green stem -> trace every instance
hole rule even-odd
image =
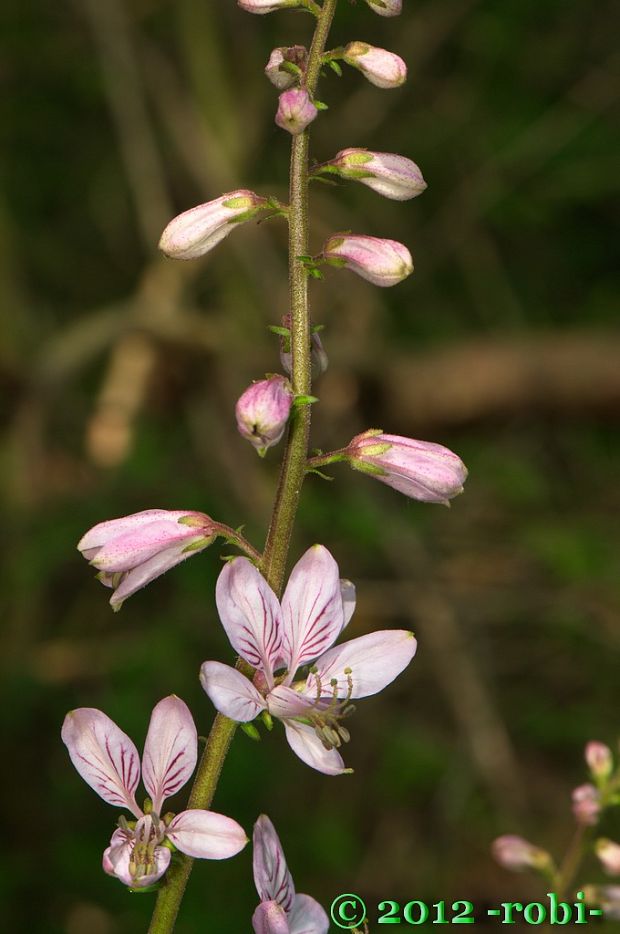
[[[567,895],[574,880],[582,860],[583,856],[584,845],[586,841],[586,832],[588,829],[585,825],[579,824],[576,828],[574,835],[568,850],[565,856],[557,876],[557,895],[560,900]]]
[[[290,169],[289,247],[289,282],[291,313],[292,382],[295,394],[309,395],[311,387],[310,326],[306,269],[298,257],[308,253],[308,161],[309,137],[307,131],[293,138]],[[310,406],[304,405],[295,410],[288,436],[266,545],[259,567],[278,596],[282,591],[289,545],[305,473],[310,423]],[[225,759],[237,727],[236,723],[218,713],[215,718],[196,774],[189,801],[188,808],[208,809],[212,802]],[[173,930],[194,860],[182,854],[175,854],[175,858],[159,891],[148,934],[170,934]],[[324,0],[322,8],[317,11],[317,21],[308,59],[305,85],[311,97],[315,94],[321,67],[321,60],[338,0]],[[237,668],[250,675],[253,670],[244,662],[238,659]]]

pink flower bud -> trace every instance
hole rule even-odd
[[[304,73],[307,60],[307,50],[302,46],[298,46],[276,48],[272,51],[264,73],[274,86],[280,90],[286,90],[297,83],[297,77],[293,72],[281,67],[285,62],[295,66]]]
[[[387,89],[399,87],[405,82],[407,75],[407,68],[405,62],[396,54],[384,49],[372,46],[365,42],[355,41],[348,44],[344,50],[343,59],[350,65],[360,70],[371,83],[380,88]]]
[[[256,14],[265,14],[286,8],[295,7],[299,5],[297,0],[238,0],[238,4],[244,11]]]
[[[125,599],[177,564],[207,547],[215,540],[217,525],[206,515],[198,512],[151,509],[128,516],[99,523],[84,535],[77,546],[82,555],[99,571],[99,580],[114,590],[110,603],[115,610],[119,609]]]
[[[366,0],[368,6],[380,15],[387,17],[395,16],[400,14],[402,9],[402,0]]]
[[[605,781],[611,774],[613,770],[613,759],[611,749],[603,743],[596,741],[590,741],[585,748],[585,759],[592,776],[596,780],[600,780]]]
[[[611,875],[620,875],[620,845],[606,838],[601,838],[595,842],[595,852],[603,867],[606,872]]]
[[[236,405],[236,415],[238,430],[257,450],[260,456],[264,456],[267,449],[278,443],[284,432],[293,402],[293,392],[287,379],[279,375],[275,375],[270,378],[255,382],[242,394]]]
[[[369,430],[353,438],[343,453],[352,468],[368,473],[407,496],[422,501],[447,505],[450,499],[462,492],[467,473],[465,466],[458,456],[442,445],[382,433],[376,430]]]
[[[396,241],[363,235],[335,234],[325,243],[322,254],[325,260],[333,265],[346,267],[360,276],[378,286],[387,287],[398,284],[413,272],[413,262],[409,250],[402,244]]]
[[[280,96],[278,108],[275,119],[276,124],[293,135],[300,135],[312,121],[316,118],[318,111],[306,90],[302,88],[294,88],[283,92]]]
[[[598,821],[601,809],[601,805],[599,792],[593,784],[586,783],[574,789],[572,793],[572,808],[576,821],[580,824],[587,826],[595,825]]]
[[[214,200],[194,207],[177,216],[167,225],[160,239],[159,248],[168,256],[175,259],[190,260],[201,256],[211,250],[233,230],[235,226],[243,222],[250,220],[267,207],[267,200],[248,190],[242,189],[227,193]]]
[[[552,867],[552,859],[549,853],[518,836],[512,835],[505,835],[496,839],[492,845],[492,854],[497,863],[504,868],[513,871],[519,872],[531,869],[544,872]]]
[[[395,200],[408,200],[422,193],[428,187],[419,168],[413,161],[397,154],[374,152],[359,148],[352,148],[340,151],[331,161],[326,164],[322,171],[337,174],[343,178],[359,181],[385,197]]]

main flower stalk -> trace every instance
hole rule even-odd
[[[309,134],[306,130],[292,138],[290,169],[289,248],[289,282],[292,366],[291,382],[295,395],[310,395],[311,383],[311,338],[308,299],[308,273],[300,257],[308,254],[308,170]],[[289,547],[305,474],[310,426],[310,405],[297,406],[290,426],[265,548],[258,567],[278,597],[282,593]],[[215,718],[198,768],[187,808],[208,809],[213,799],[225,759],[237,727],[236,723],[219,713]],[[170,934],[173,930],[193,863],[193,858],[178,853],[158,894],[148,934]],[[338,0],[325,0],[317,14],[316,25],[308,58],[305,87],[311,97],[315,95],[322,59]],[[251,670],[241,659],[237,665],[242,671]]]

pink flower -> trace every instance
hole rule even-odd
[[[202,664],[201,684],[219,712],[239,722],[249,722],[265,711],[282,721],[290,747],[308,765],[330,776],[347,771],[337,748],[350,737],[342,722],[352,712],[351,699],[376,694],[392,682],[408,665],[416,652],[416,641],[410,632],[398,630],[374,632],[330,649],[353,614],[356,593],[352,583],[339,581],[337,564],[325,547],[316,544],[305,553],[292,571],[281,603],[254,565],[246,558],[236,558],[226,564],[217,581],[216,599],[219,615],[230,641],[237,653],[256,669],[253,682],[229,666],[211,660]],[[296,670],[313,662],[306,677],[294,682]]]
[[[114,588],[110,603],[115,610],[120,609],[123,601],[156,578],[192,555],[207,548],[215,539],[217,525],[207,516],[200,512],[153,509],[97,524],[86,533],[77,545],[78,549],[89,562],[100,571],[98,578],[106,586]]]
[[[338,174],[340,177],[358,181],[384,196],[394,200],[408,200],[421,194],[427,187],[419,167],[412,161],[405,157],[390,153],[373,152],[359,148],[350,148],[340,152],[322,168],[321,172]]]
[[[224,194],[213,200],[190,209],[177,216],[167,225],[160,238],[159,249],[171,258],[186,260],[197,258],[207,253],[226,237],[238,224],[252,219],[269,206],[267,200],[249,190],[240,189]]]
[[[235,410],[238,430],[257,450],[260,456],[264,456],[267,449],[278,443],[284,432],[290,413],[293,401],[293,392],[287,379],[279,375],[275,375],[267,379],[256,382],[246,389],[237,402]]]
[[[184,786],[194,770],[197,759],[197,733],[190,711],[182,700],[172,695],[158,702],[152,713],[142,759],[142,778],[151,801],[144,811],[136,804],[135,793],[140,777],[140,758],[135,745],[106,714],[94,708],[79,708],[68,713],[62,726],[62,737],[74,765],[81,777],[109,804],[128,810],[136,820],[128,820],[122,815],[103,857],[103,869],[132,888],[148,887],[164,874],[170,863],[172,845],[190,857],[222,859],[234,856],[245,846],[247,839],[244,831],[233,819],[210,811],[195,809],[184,811],[175,816],[162,814],[164,801]]]
[[[611,750],[606,744],[596,741],[590,741],[585,748],[585,759],[593,778],[597,781],[601,781],[605,782],[610,776],[613,770],[613,758]]]
[[[301,74],[305,70],[308,52],[305,47],[297,45],[290,47],[278,47],[272,51],[265,70],[265,74],[274,86],[280,90],[285,90],[295,85],[298,80],[293,67],[290,71],[285,65],[295,66]]]
[[[599,791],[591,783],[586,783],[574,789],[572,793],[572,808],[576,821],[580,824],[587,826],[594,826],[598,821],[601,809],[601,804]]]
[[[492,854],[494,858],[503,868],[517,872],[532,869],[540,871],[550,870],[552,866],[552,860],[550,854],[519,836],[511,835],[505,835],[496,839],[492,845]]]
[[[347,268],[379,287],[388,287],[398,284],[413,272],[413,262],[409,250],[402,244],[396,241],[363,235],[335,234],[324,244],[322,255],[329,264]]]
[[[595,852],[602,865],[603,869],[610,875],[620,875],[620,845],[606,838],[599,838],[595,844]]]
[[[244,10],[251,13],[260,14],[265,14],[289,7],[295,7],[299,5],[297,0],[238,0],[238,5]]]
[[[395,16],[400,14],[402,9],[402,0],[366,0],[368,6],[380,15],[387,17]]]
[[[359,41],[355,41],[348,44],[344,50],[343,59],[347,64],[360,70],[370,83],[382,89],[389,89],[399,87],[407,80],[407,67],[403,59],[394,53]]]
[[[284,91],[280,96],[278,108],[275,119],[276,124],[293,135],[300,135],[312,121],[317,117],[318,111],[306,90],[302,88],[294,88]]]
[[[280,841],[271,821],[266,815],[261,815],[255,823],[253,838],[253,867],[255,884],[261,901],[252,918],[255,934],[328,934],[329,920],[321,905],[308,895],[296,894],[292,878],[288,869]]]
[[[382,433],[378,430],[369,430],[353,438],[343,453],[353,469],[365,472],[409,497],[422,501],[447,505],[449,500],[462,492],[467,473],[466,467],[458,456],[442,445]]]

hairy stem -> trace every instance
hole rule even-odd
[[[289,246],[289,274],[292,361],[292,385],[296,394],[309,395],[311,386],[310,330],[307,273],[299,257],[308,253],[308,165],[309,135],[306,131],[292,139],[290,175]],[[282,590],[290,541],[305,472],[310,424],[310,405],[296,407],[289,431],[265,549],[259,564],[260,569],[275,592],[280,595]],[[237,727],[236,723],[218,713],[215,718],[194,780],[188,808],[208,809],[213,799],[225,759]],[[173,930],[194,860],[182,854],[177,854],[159,891],[148,934],[170,934]],[[322,8],[317,11],[317,19],[306,71],[305,85],[311,97],[315,94],[321,66],[321,61],[338,0],[324,0]],[[237,667],[246,673],[249,666],[239,659]]]

